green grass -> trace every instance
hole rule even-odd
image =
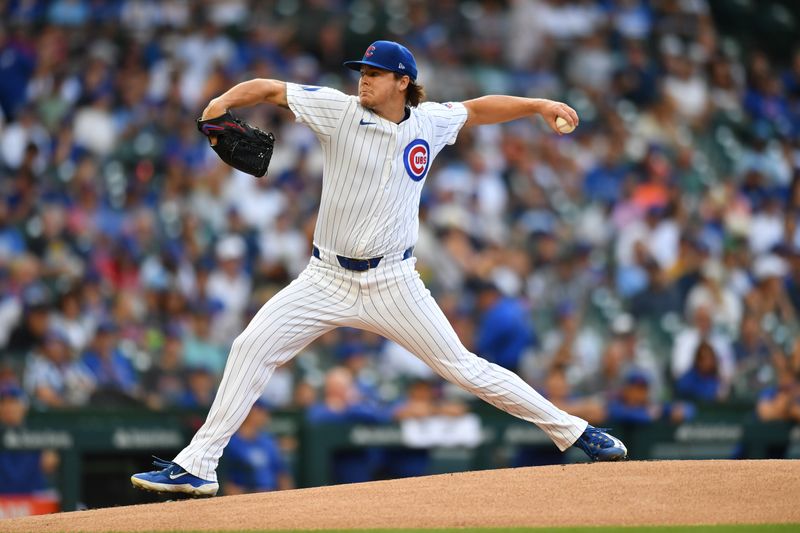
[[[598,527],[542,527],[520,528],[453,528],[431,529],[358,529],[336,530],[295,530],[291,533],[454,533],[540,533],[550,531],[557,533],[701,533],[709,532],[714,533],[779,533],[800,532],[800,524],[778,524],[768,525],[754,524],[752,525],[712,525],[690,526],[649,526],[627,527],[620,526]],[[290,533],[286,531],[265,531],[259,532],[247,531],[247,533]]]

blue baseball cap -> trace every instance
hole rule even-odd
[[[632,368],[625,374],[624,379],[625,384],[630,385],[634,385],[649,386],[651,380],[649,375],[644,369],[636,368]]]
[[[8,381],[10,382],[0,382],[0,399],[12,398],[17,399],[24,400],[25,396],[24,391],[14,382]]]
[[[385,41],[381,40],[373,43],[367,48],[361,61],[348,61],[343,63],[344,66],[356,71],[360,70],[362,65],[367,65],[404,75],[408,75],[415,82],[417,75],[417,67],[416,62],[411,52],[404,46],[398,43],[391,41]]]

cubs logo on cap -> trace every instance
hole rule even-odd
[[[417,181],[421,181],[425,176],[428,170],[430,161],[430,151],[428,143],[422,139],[416,139],[409,143],[403,152],[403,160],[405,168],[412,180]]]
[[[368,65],[404,75],[408,75],[414,82],[417,76],[417,65],[412,53],[404,46],[398,43],[391,41],[377,41],[368,46],[361,61],[348,61],[342,64],[353,70],[359,71],[362,65]]]

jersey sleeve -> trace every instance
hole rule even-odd
[[[295,115],[297,122],[301,122],[307,125],[318,135],[330,135],[335,129],[349,103],[350,97],[339,91],[328,87],[311,86],[287,83],[287,101],[290,109]]]
[[[443,103],[425,102],[419,105],[419,109],[423,111],[431,118],[434,130],[433,135],[433,148],[434,153],[438,153],[445,145],[451,145],[455,143],[458,133],[465,123],[468,117],[468,112],[465,106],[459,102],[451,102]]]

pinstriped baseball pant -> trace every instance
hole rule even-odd
[[[348,326],[372,331],[398,343],[432,367],[438,374],[500,409],[539,426],[562,451],[571,446],[586,428],[587,422],[561,410],[544,398],[514,373],[480,358],[466,349],[414,269],[416,258],[391,261],[388,257],[377,268],[362,272],[353,272],[314,257],[301,275],[267,302],[233,343],[219,388],[206,420],[189,445],[173,460],[197,477],[216,482],[216,467],[226,445],[263,391],[275,368],[286,362],[317,337],[337,327]]]

